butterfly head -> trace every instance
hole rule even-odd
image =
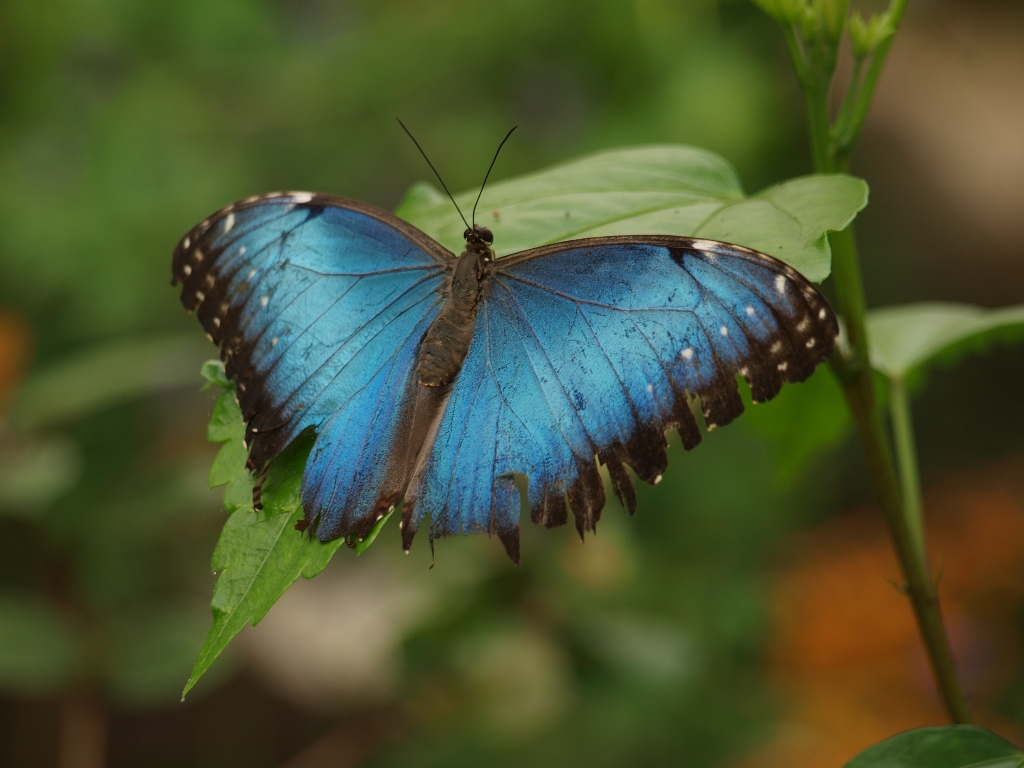
[[[487,254],[493,241],[493,233],[487,228],[481,225],[474,225],[466,229],[464,235],[469,250]]]

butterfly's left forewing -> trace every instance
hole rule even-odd
[[[581,532],[594,526],[605,500],[594,456],[607,466],[617,495],[632,511],[636,500],[626,464],[644,481],[657,482],[667,463],[664,430],[676,427],[688,448],[701,439],[689,402],[698,395],[708,428],[728,423],[744,409],[735,383],[738,374],[749,382],[755,402],[771,398],[784,382],[803,381],[831,351],[839,327],[831,309],[814,287],[792,269],[774,259],[740,247],[688,238],[649,237],[645,238],[595,238],[530,251],[492,263],[488,292],[481,304],[472,345],[440,423],[433,448],[413,482],[406,502],[404,534],[408,542],[427,514],[432,515],[431,536],[482,530],[498,533],[513,556],[518,550],[518,502],[513,475],[526,475],[533,520],[551,525],[565,522],[567,503]]]

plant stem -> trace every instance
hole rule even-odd
[[[890,417],[896,453],[896,459],[902,491],[903,507],[915,559],[927,563],[927,553],[918,465],[909,398],[902,378],[890,378],[889,383],[889,401]]]
[[[833,357],[833,369],[841,379],[859,435],[873,485],[884,513],[939,692],[954,723],[970,722],[969,711],[955,671],[955,664],[941,615],[938,597],[928,565],[916,467],[905,391],[899,390],[902,412],[893,414],[903,475],[902,489],[897,475],[888,435],[876,400],[866,324],[866,305],[853,228],[830,234],[837,305],[846,325],[849,353],[844,357],[837,352]],[[836,125],[832,123],[828,109],[828,92],[835,65],[834,48],[821,48],[825,55],[803,57],[794,63],[805,99],[814,168],[819,173],[845,172],[850,153],[862,127],[893,36],[889,37],[873,51],[863,83],[850,85]],[[889,11],[893,28],[899,25],[907,0],[892,0]],[[786,33],[791,52],[802,51],[791,29]],[[836,136],[836,127],[842,128],[842,136]],[[859,66],[853,76],[859,77]]]
[[[834,136],[834,155],[837,161],[837,170],[845,170],[849,156],[862,128],[866,118],[877,82],[888,54],[889,49],[906,7],[908,0],[892,0],[887,11],[894,33],[878,45],[871,55],[871,59],[862,84],[855,93],[851,90],[850,97],[855,99],[849,108],[849,119],[844,122],[842,134]]]
[[[846,325],[850,353],[847,357],[843,383],[868,465],[869,473],[885,517],[939,692],[954,723],[970,723],[970,714],[956,674],[954,659],[942,619],[938,596],[928,567],[920,509],[916,513],[905,505],[904,494],[894,468],[893,458],[881,413],[876,401],[865,320],[865,301],[853,231],[851,226],[844,231],[830,234],[837,302]],[[912,488],[917,489],[916,465],[901,465],[901,469],[914,475]]]
[[[915,612],[927,649],[934,676],[950,715],[955,723],[970,723],[970,714],[956,674],[955,663],[945,630],[935,582],[929,569],[916,455],[909,401],[903,379],[890,379],[890,412],[902,488],[902,514],[889,523],[895,535],[898,528],[901,540],[897,545]]]

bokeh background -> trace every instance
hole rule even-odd
[[[652,142],[690,143],[717,151],[734,163],[748,191],[810,170],[801,102],[779,31],[748,0],[432,0],[150,0],[5,0],[0,6],[0,615],[0,765],[73,767],[598,766],[839,766],[861,748],[905,728],[943,721],[857,448],[827,371],[712,435],[692,454],[673,447],[665,482],[642,493],[634,519],[610,504],[597,536],[582,545],[572,529],[524,530],[522,568],[511,566],[495,539],[438,541],[434,568],[425,540],[404,558],[394,525],[359,559],[343,548],[323,575],[293,587],[258,627],[244,631],[183,704],[179,695],[209,624],[210,556],[225,515],[204,477],[215,450],[203,440],[213,398],[199,389],[198,365],[214,353],[170,286],[170,250],[193,223],[234,199],[273,189],[320,189],[394,209],[406,188],[430,173],[392,118],[404,118],[455,190],[476,186],[507,127],[519,124],[494,173],[505,178],[597,149]],[[873,307],[929,299],[997,306],[1024,301],[1024,5],[1018,0],[911,0],[852,168],[871,184],[871,204],[858,220],[869,302]],[[961,670],[979,721],[1024,745],[1024,349],[1002,346],[933,373],[914,401],[932,546]]]

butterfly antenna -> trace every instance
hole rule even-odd
[[[486,174],[473,207],[471,219],[475,227],[475,212],[490,173],[494,165],[502,147],[517,127],[518,126],[513,126],[499,145]]]
[[[396,117],[397,121],[413,142],[432,170],[445,191],[455,206],[468,230],[471,226],[466,221],[454,198],[448,189],[440,175],[429,159],[419,143],[400,119]]]

